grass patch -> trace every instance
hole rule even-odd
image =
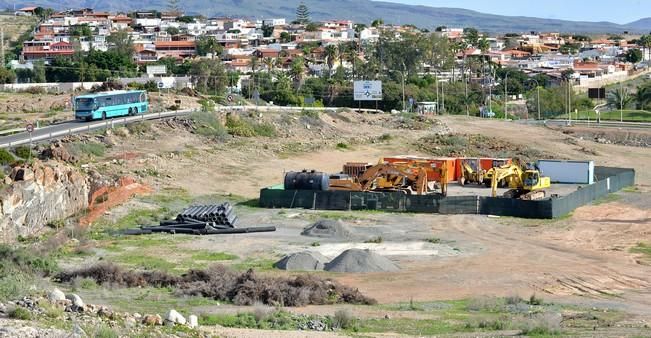
[[[32,316],[30,311],[24,308],[20,307],[16,307],[8,313],[9,318],[11,318],[21,320],[31,320]]]
[[[135,254],[126,254],[120,255],[114,258],[110,258],[110,260],[123,264],[127,265],[133,268],[148,270],[155,270],[170,271],[174,270],[177,264],[168,261],[162,258],[145,255],[141,255],[139,252]]]
[[[0,149],[0,165],[7,165],[13,163],[15,160],[14,156],[11,153],[5,149]]]
[[[241,271],[245,271],[251,269],[258,271],[270,271],[274,270],[273,264],[275,263],[275,260],[266,258],[255,258],[249,257],[242,261],[230,265],[233,269]]]
[[[16,155],[17,156],[24,159],[27,159],[31,157],[34,157],[34,155],[31,149],[27,146],[19,146],[14,149],[14,151]]]
[[[84,157],[101,157],[105,155],[106,149],[106,145],[96,142],[90,142],[86,143],[78,142],[67,144],[68,150],[69,152],[79,158]]]
[[[424,240],[426,241],[426,242],[434,244],[439,244],[441,243],[441,239],[436,237],[432,237]]]
[[[215,113],[210,111],[199,111],[191,114],[190,117],[195,124],[196,128],[196,133],[202,136],[212,138],[221,139],[225,138],[228,134],[227,130],[222,124]]]
[[[236,136],[245,137],[252,137],[256,136],[256,133],[253,124],[246,120],[232,115],[228,115],[226,119],[226,123],[225,125],[227,129],[229,134]]]
[[[383,238],[380,236],[378,236],[365,241],[363,242],[366,243],[379,244],[383,242]]]
[[[264,122],[259,122],[261,123],[257,123],[253,124],[253,128],[255,133],[257,136],[268,137],[276,137],[277,135],[277,131],[274,125],[270,123]]]
[[[338,144],[337,142],[336,148],[340,150],[346,150],[350,149],[350,145],[347,145],[349,144],[343,142],[339,142]]]
[[[238,256],[231,254],[223,252],[200,251],[192,254],[191,259],[201,261],[210,261],[208,262],[217,261],[228,261],[238,259]]]
[[[630,252],[644,255],[647,260],[651,260],[651,244],[647,243],[640,242],[634,247],[630,249]]]
[[[617,194],[611,193],[607,194],[607,195],[600,198],[592,202],[593,205],[600,205],[618,201],[621,200],[622,196]]]

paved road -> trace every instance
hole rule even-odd
[[[607,128],[630,129],[651,129],[651,123],[639,122],[629,122],[607,121],[602,120],[599,124],[595,121],[578,120],[573,120],[570,124],[574,126],[579,126],[601,128]],[[546,125],[563,126],[568,126],[568,120],[548,120],[544,122]]]
[[[179,110],[166,112],[145,114],[136,116],[115,118],[106,120],[86,122],[82,121],[71,121],[43,127],[35,130],[31,133],[23,132],[7,136],[0,137],[0,148],[5,148],[47,140],[58,138],[69,135],[88,132],[99,129],[141,121],[152,120],[176,116],[187,115],[193,110]]]
[[[22,132],[7,136],[0,137],[0,148],[5,148],[28,144],[31,142],[40,142],[58,138],[69,135],[89,132],[100,129],[131,123],[148,120],[153,120],[178,116],[186,115],[194,111],[190,109],[146,114],[130,117],[123,117],[98,121],[87,122],[83,121],[69,121],[54,125],[47,126],[34,130],[31,135],[26,132]],[[334,112],[341,108],[331,107],[326,108],[267,106],[219,106],[215,108],[218,111],[258,111],[262,112],[279,111],[330,111]],[[372,113],[382,112],[372,109],[362,109],[363,112]],[[357,111],[357,109],[351,108],[344,108],[348,109]]]

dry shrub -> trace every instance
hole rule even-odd
[[[355,289],[340,284],[334,281],[310,275],[302,275],[286,278],[261,276],[250,270],[243,273],[236,272],[222,265],[215,265],[205,270],[191,270],[180,277],[157,271],[125,271],[120,267],[111,263],[102,263],[73,271],[59,273],[55,278],[61,282],[71,282],[77,277],[94,279],[99,285],[117,285],[129,287],[174,287],[177,294],[199,296],[232,302],[237,305],[247,305],[264,304],[276,306],[302,306],[310,304],[317,305],[339,303],[366,304],[376,304],[375,300],[365,296]]]

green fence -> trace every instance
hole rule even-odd
[[[596,184],[582,186],[574,192],[566,196],[549,198],[544,200],[530,201],[516,199],[473,196],[445,197],[438,195],[419,196],[415,195],[408,195],[398,192],[357,192],[261,189],[259,202],[261,207],[270,208],[298,208],[324,210],[377,210],[403,212],[451,214],[479,214],[547,219],[562,217],[579,207],[585,205],[610,193],[618,191],[625,187],[633,185],[635,180],[635,173],[633,169],[605,167],[595,167]]]

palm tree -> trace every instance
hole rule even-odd
[[[338,54],[338,49],[336,45],[329,45],[325,47],[325,55],[329,70],[329,75],[331,74]]]
[[[639,109],[646,109],[649,105],[651,102],[651,83],[647,83],[642,85],[638,88],[636,95],[636,99],[638,103]]]
[[[482,37],[478,42],[478,48],[481,50],[482,54],[486,54],[490,49],[490,44],[488,40],[484,37]]]
[[[634,99],[630,93],[628,88],[624,87],[620,87],[610,91],[607,95],[607,100],[608,106],[614,109],[624,109],[632,103]]]
[[[273,71],[276,64],[276,58],[266,57],[263,59],[263,63],[266,67],[269,73]]]
[[[303,58],[301,57],[296,57],[292,62],[290,70],[290,73],[292,76],[297,85],[297,91],[299,91],[302,85],[304,70],[305,72],[305,62]]]

